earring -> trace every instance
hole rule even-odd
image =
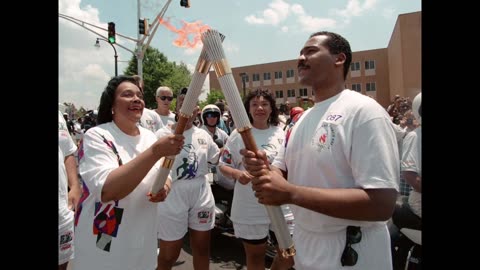
[[[114,111],[113,108],[111,112],[112,114],[113,115],[114,115]]]

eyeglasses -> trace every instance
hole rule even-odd
[[[360,242],[362,238],[362,234],[360,228],[361,227],[353,226],[348,226],[346,232],[346,244],[343,252],[341,258],[341,262],[342,266],[354,266],[357,262],[358,258],[358,254],[351,246],[352,244],[356,244]]]
[[[159,97],[163,102],[166,98],[168,101],[172,101],[173,99],[173,97],[171,96],[159,96]]]

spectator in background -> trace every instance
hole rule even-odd
[[[281,104],[279,108],[279,116],[278,114],[279,122],[279,127],[283,129],[284,131],[287,124],[287,122],[290,117],[287,113],[287,108],[285,104]]]
[[[160,115],[163,125],[171,128],[172,126],[175,122],[175,115],[170,109],[171,104],[174,98],[173,95],[173,91],[167,86],[159,86],[156,91],[156,95],[157,109],[155,110],[158,115]]]
[[[228,126],[227,126],[225,122],[221,117],[219,122],[218,127],[224,131],[225,131],[229,136],[231,132]],[[220,110],[221,112],[222,117],[225,110],[225,105],[223,101],[224,100],[220,100],[215,103],[215,104]]]
[[[116,76],[109,81],[101,96],[98,114],[98,125],[90,129],[85,133],[83,142],[79,150],[79,169],[83,186],[83,193],[75,217],[75,258],[71,261],[73,270],[96,269],[126,269],[151,270],[156,268],[156,251],[157,247],[156,234],[157,205],[155,203],[165,199],[169,190],[169,180],[158,194],[152,195],[150,190],[159,172],[159,158],[178,154],[183,146],[183,135],[170,135],[158,138],[149,130],[138,125],[145,105],[138,81],[130,76]]]
[[[159,115],[154,111],[156,110],[151,110],[147,108],[144,108],[141,119],[140,119],[139,123],[141,126],[150,130],[154,133],[159,129],[164,126],[162,120]],[[137,80],[139,87],[143,94],[144,92],[144,83],[142,78],[138,75],[133,75],[133,78]]]
[[[404,227],[421,230],[421,223],[422,211],[421,202],[422,192],[421,185],[422,179],[421,175],[422,169],[422,163],[421,146],[422,134],[421,125],[412,131],[407,133],[403,141],[403,150],[401,162],[401,171],[407,183],[414,188],[413,189],[408,196],[408,202],[399,207],[396,208],[393,217],[394,224],[400,229]],[[414,107],[412,110],[416,117],[418,122],[421,123],[421,93],[415,97],[412,106]]]
[[[59,164],[59,173],[58,177],[59,185],[59,193],[58,204],[59,208],[58,231],[58,246],[59,270],[66,270],[70,260],[74,258],[74,212],[77,208],[78,203],[82,192],[77,172],[77,163],[74,154],[76,152],[77,148],[67,128],[67,124],[63,114],[59,111],[58,115],[59,119],[59,142],[58,140],[59,150],[58,160]],[[67,191],[69,187],[71,191]]]

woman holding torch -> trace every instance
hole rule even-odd
[[[234,227],[235,235],[242,240],[246,255],[247,266],[248,270],[265,269],[265,257],[267,238],[270,226],[270,220],[265,207],[257,201],[251,186],[251,176],[245,170],[239,150],[245,148],[244,143],[238,130],[234,130],[227,141],[221,157],[219,166],[220,170],[224,176],[237,180],[235,184],[233,201],[231,213],[231,217]],[[258,89],[249,93],[245,98],[244,105],[250,121],[253,127],[251,131],[258,148],[264,150],[267,154],[269,161],[272,162],[275,156],[280,152],[284,152],[284,144],[285,134],[282,128],[279,127],[278,112],[274,97],[266,90],[262,89]],[[294,265],[291,260],[289,265]],[[292,260],[292,256],[287,259]]]
[[[138,80],[129,76],[116,76],[109,81],[101,96],[98,112],[98,125],[89,129],[85,134],[78,151],[79,165],[79,172],[82,181],[83,193],[75,212],[75,257],[71,262],[71,269],[127,269],[150,270],[155,268],[156,260],[155,221],[157,210],[155,202],[164,201],[168,188],[168,183],[155,195],[150,194],[149,190],[159,171],[158,160],[162,157],[176,154],[181,151],[183,144],[183,135],[170,135],[157,139],[151,131],[138,125],[145,106],[143,95]]]
[[[183,244],[183,238],[189,229],[190,243],[193,253],[193,268],[196,270],[209,269],[210,241],[210,233],[214,225],[214,215],[215,203],[208,179],[209,167],[218,163],[220,151],[210,135],[205,130],[195,127],[193,123],[199,110],[197,105],[193,111],[192,116],[187,120],[183,134],[185,138],[185,144],[181,152],[176,155],[170,173],[172,184],[170,192],[166,200],[158,205],[158,239],[160,251],[158,258],[158,270],[171,269],[178,258]],[[172,133],[176,128],[177,122],[172,128],[166,127],[160,129],[155,133],[159,138]],[[182,93],[177,100],[177,114],[179,114],[185,97]]]

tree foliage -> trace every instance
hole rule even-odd
[[[225,98],[222,91],[217,89],[210,89],[210,92],[209,92],[205,101],[200,102],[200,107],[202,108],[207,105],[210,104],[215,104],[219,99],[224,100],[225,100]]]
[[[191,79],[191,74],[184,63],[176,64],[176,62],[169,62],[167,57],[156,48],[148,47],[145,53],[143,61],[144,98],[146,108],[157,108],[156,100],[155,99],[156,89],[161,86],[167,86],[171,88],[175,97],[181,88],[189,86]],[[127,67],[123,73],[127,75],[133,75],[137,74],[137,57],[133,55]]]

